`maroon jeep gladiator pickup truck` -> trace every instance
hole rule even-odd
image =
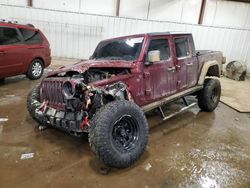
[[[183,98],[186,105],[181,111],[194,105],[188,105],[184,98],[188,95],[196,95],[198,99],[198,106],[205,111],[212,111],[217,107],[221,92],[220,81],[214,77],[220,77],[222,58],[222,53],[213,51],[196,51],[191,33],[163,33],[151,33],[126,36],[105,40],[100,42],[89,60],[83,60],[70,66],[63,67],[47,75],[38,86],[34,87],[28,96],[27,107],[30,114],[41,125],[46,126],[50,125],[63,130],[73,135],[78,136],[88,133],[91,150],[108,166],[119,168],[124,168],[133,164],[144,152],[148,139],[148,124],[144,113],[157,108],[165,121],[168,117],[164,115],[161,107],[165,104],[178,99]]]

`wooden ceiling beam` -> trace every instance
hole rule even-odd
[[[119,16],[120,14],[120,0],[116,0],[116,16]]]
[[[27,6],[28,6],[32,7],[33,5],[33,0],[27,0]]]
[[[202,0],[200,10],[198,24],[202,24],[203,22],[204,15],[206,7],[206,0]]]

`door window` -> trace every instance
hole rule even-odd
[[[21,43],[21,39],[17,32],[18,31],[14,28],[0,27],[0,45],[10,45],[19,44]]]
[[[189,56],[190,54],[189,46],[188,43],[188,39],[185,37],[181,37],[179,38],[175,38],[174,42],[175,42],[176,55],[178,58],[183,57]]]
[[[160,52],[160,60],[168,60],[170,57],[170,51],[168,39],[154,39],[150,41],[150,43],[149,47],[148,52],[154,50],[159,50]]]
[[[42,38],[40,34],[39,33],[39,32],[27,29],[21,29],[23,28],[19,29],[21,33],[23,36],[23,38],[26,44],[41,44],[42,42]]]

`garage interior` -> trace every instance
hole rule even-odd
[[[146,188],[157,187],[250,187],[250,81],[250,0],[139,0],[135,1],[129,0],[60,0],[48,2],[44,0],[0,0],[0,19],[14,20],[20,23],[29,23],[40,29],[46,36],[50,43],[52,59],[51,65],[45,69],[43,77],[52,71],[90,57],[98,43],[102,40],[118,36],[152,32],[176,31],[193,33],[196,49],[221,51],[226,61],[223,65],[223,73],[220,79],[222,90],[219,106],[212,112],[201,111],[197,105],[185,112],[177,115],[164,122],[156,111],[145,114],[150,126],[148,145],[145,152],[139,160],[129,168],[121,169],[109,168],[99,161],[91,151],[87,138],[76,138],[54,128],[39,130],[38,125],[30,116],[26,108],[26,102],[29,91],[43,79],[31,80],[22,75],[7,78],[0,85],[0,187],[142,187]],[[236,67],[233,75],[229,73],[232,69],[227,69],[227,65],[234,61],[238,62],[246,68],[246,76],[240,81],[235,78],[243,70]],[[180,99],[165,106],[164,111],[169,115],[184,104]],[[22,154],[33,154],[28,159],[22,159]],[[187,101],[195,101],[195,97],[189,97]]]

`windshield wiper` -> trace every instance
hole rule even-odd
[[[101,57],[96,59],[102,59],[115,60],[122,60],[124,59],[118,56],[110,56],[106,57]]]

